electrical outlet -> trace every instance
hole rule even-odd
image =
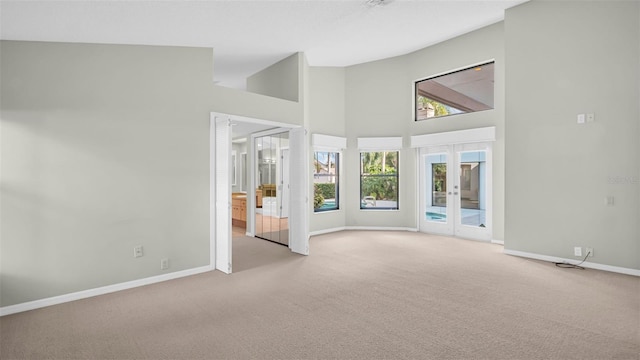
[[[586,247],[586,250],[585,250],[589,257],[595,256],[594,255],[593,248],[589,247]]]
[[[582,256],[582,248],[580,247],[574,247],[574,256]]]
[[[142,257],[143,255],[143,247],[140,245],[134,247],[134,258]]]
[[[169,268],[169,259],[165,258],[164,258],[162,259],[161,260],[161,270],[165,270]]]

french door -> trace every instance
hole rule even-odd
[[[492,216],[491,143],[470,143],[462,144],[443,145],[420,148],[419,155],[420,173],[420,206],[419,221],[420,231],[424,232],[456,236],[466,238],[491,241],[492,236],[491,221]]]

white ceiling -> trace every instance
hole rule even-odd
[[[152,1],[121,1],[87,0],[64,1],[0,0],[0,38],[7,40],[18,40],[211,47],[215,53],[214,76],[220,85],[244,89],[246,77],[296,52],[305,52],[310,66],[347,66],[408,53],[504,19],[504,10],[527,0],[504,0],[496,1],[474,0],[439,1],[431,0],[388,0],[381,6],[371,6],[368,0],[329,1],[325,0],[272,0],[236,1],[224,0],[195,1],[187,0]]]

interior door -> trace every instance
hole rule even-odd
[[[470,143],[468,144],[456,144],[424,148],[420,149],[420,210],[420,230],[424,232],[435,233],[482,240],[491,240],[491,143]]]
[[[309,232],[308,217],[310,204],[309,203],[309,166],[308,143],[305,129],[301,128],[296,128],[289,131],[290,143],[290,150],[289,154],[290,162],[290,216],[289,220],[290,232],[289,248],[293,252],[305,255],[309,255]]]
[[[271,132],[254,138],[257,163],[255,177],[257,186],[256,191],[255,214],[255,236],[267,240],[285,245],[289,245],[289,231],[287,214],[283,214],[282,208],[287,206],[289,200],[283,188],[284,179],[289,177],[283,173],[288,169],[288,165],[283,162],[282,149],[289,147],[289,132],[280,130],[280,132]]]
[[[232,165],[230,160],[232,143],[231,134],[231,123],[228,118],[220,117],[216,117],[215,126],[215,152],[216,168],[215,172],[216,190],[216,204],[215,208],[216,212],[216,246],[216,269],[220,270],[228,274],[232,273],[231,218],[231,179]]]

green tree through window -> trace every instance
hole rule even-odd
[[[314,152],[314,212],[318,212],[339,209],[339,153],[335,152]]]
[[[389,152],[361,152],[361,176],[360,187],[361,209],[398,209],[398,156],[399,152],[395,151]]]

